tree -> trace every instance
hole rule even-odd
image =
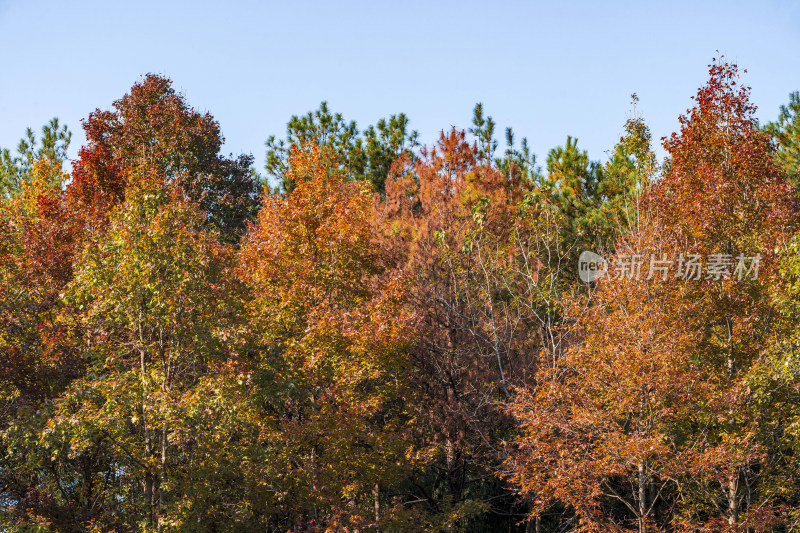
[[[35,162],[20,184],[18,194],[0,207],[0,227],[3,234],[3,244],[0,248],[0,320],[3,324],[3,334],[0,339],[4,373],[2,384],[16,391],[7,393],[16,403],[50,397],[75,371],[67,369],[74,361],[62,366],[59,339],[63,338],[64,329],[58,318],[60,305],[59,294],[71,273],[60,269],[63,250],[57,243],[45,238],[52,233],[47,216],[58,209],[58,199],[67,176],[61,169],[60,163],[49,159],[40,159]],[[69,240],[69,221],[65,220],[59,231]]]
[[[639,220],[639,212],[645,192],[656,180],[660,170],[656,157],[651,147],[651,136],[649,128],[642,117],[636,114],[636,106],[639,97],[634,93],[631,97],[633,106],[632,116],[626,122],[624,128],[625,132],[615,147],[611,157],[604,167],[597,189],[599,204],[595,206],[591,218],[593,229],[601,249],[611,249],[617,237],[634,231]]]
[[[630,225],[636,220],[635,213],[647,184],[654,180],[660,170],[651,147],[651,134],[643,118],[636,114],[637,94],[632,94],[633,113],[624,126],[624,134],[614,147],[610,160],[604,165],[589,159],[587,152],[577,149],[577,139],[568,136],[565,146],[552,149],[549,153],[546,164],[547,176],[542,176],[530,170],[535,163],[535,159],[528,164],[510,149],[510,157],[524,173],[532,202],[556,205],[568,222],[563,238],[567,242],[576,244],[575,250],[579,252],[584,249],[613,251],[616,238],[631,229]],[[513,144],[513,133],[507,132],[509,145]],[[498,164],[501,168],[508,164],[499,159]]]
[[[482,103],[477,103],[474,108],[473,113],[473,127],[468,131],[477,138],[477,154],[479,159],[483,161],[490,162],[494,161],[494,155],[498,144],[494,136],[495,123],[491,116],[484,118],[483,107]]]
[[[391,115],[389,119],[381,119],[373,126],[369,126],[361,136],[354,121],[346,122],[340,113],[333,114],[329,111],[327,103],[323,101],[318,110],[299,117],[294,114],[287,123],[287,138],[278,140],[273,134],[267,139],[266,172],[278,182],[278,188],[288,192],[294,188],[295,183],[289,180],[288,170],[292,146],[304,146],[309,143],[328,149],[333,153],[337,154],[340,168],[353,179],[369,181],[375,191],[383,192],[384,184],[392,163],[404,154],[413,157],[413,149],[418,146],[417,132],[408,130],[409,121],[405,114]]]
[[[797,186],[800,179],[800,92],[796,91],[790,94],[789,105],[781,105],[778,120],[767,124],[765,129],[773,138],[778,146],[775,156],[777,164],[784,170],[792,183]]]
[[[373,126],[369,126],[364,132],[364,149],[366,156],[366,167],[365,171],[366,179],[373,185],[373,189],[382,194],[385,189],[385,182],[393,164],[403,155],[412,159],[416,156],[414,151],[419,145],[417,141],[418,135],[417,130],[408,131],[409,120],[403,112],[397,115],[391,115],[388,120],[382,118]]]
[[[412,351],[415,361],[416,404],[421,428],[418,438],[429,459],[408,481],[406,506],[417,511],[418,520],[432,530],[476,530],[509,527],[526,513],[498,477],[502,455],[501,441],[514,433],[513,424],[502,408],[515,385],[522,385],[537,367],[542,351],[558,350],[559,341],[551,335],[556,318],[551,303],[564,278],[560,270],[564,252],[557,240],[560,233],[558,214],[550,207],[529,204],[518,181],[479,159],[477,143],[468,143],[466,133],[454,130],[442,136],[433,150],[422,149],[420,159],[395,168],[397,173],[388,180],[385,200],[376,203],[377,222],[384,232],[383,246],[391,252],[397,269],[412,280],[412,302],[421,314],[420,336]]]
[[[30,173],[34,164],[38,160],[47,158],[60,164],[66,161],[68,150],[72,135],[66,125],[60,126],[58,119],[54,117],[50,122],[42,127],[42,137],[40,146],[32,129],[27,127],[25,136],[19,143],[17,149],[18,156],[12,156],[10,150],[6,149],[0,150],[0,197],[7,197],[17,194],[22,183]]]
[[[13,524],[30,510],[49,506],[48,493],[40,484],[39,472],[28,466],[29,453],[37,447],[32,439],[17,439],[16,429],[22,427],[27,429],[42,421],[38,415],[47,403],[64,391],[72,381],[82,375],[86,366],[76,342],[69,311],[64,308],[60,295],[71,274],[71,264],[65,269],[62,256],[71,246],[71,224],[69,219],[59,216],[62,184],[67,178],[59,162],[44,157],[35,161],[29,172],[23,177],[16,195],[0,206],[0,361],[0,400],[3,404],[0,419],[0,441],[3,451],[0,455],[0,480],[6,500],[0,510],[4,524]]]
[[[558,503],[577,513],[578,525],[574,531],[664,531],[669,527],[672,517],[668,511],[677,488],[674,481],[683,471],[697,468],[703,457],[697,449],[701,435],[689,433],[680,439],[686,420],[695,414],[695,398],[704,395],[707,386],[703,370],[693,363],[687,349],[698,337],[674,312],[681,306],[674,293],[665,290],[659,280],[624,279],[599,282],[595,293],[568,303],[566,324],[576,325],[569,347],[551,366],[544,367],[537,375],[532,389],[522,389],[509,406],[522,429],[507,464],[511,480],[522,494],[533,501],[532,516],[540,516]],[[617,247],[621,257],[646,250],[656,252],[657,239],[648,243],[640,241]]]
[[[577,240],[583,248],[596,248],[598,243],[594,216],[596,207],[602,202],[598,188],[602,178],[602,168],[598,162],[590,161],[586,151],[580,151],[577,147],[577,140],[569,136],[564,147],[556,147],[549,152],[546,163],[547,177],[537,193],[548,197],[547,202],[557,205],[569,222],[568,231],[564,238],[569,241]]]
[[[532,153],[528,144],[527,138],[523,137],[521,143],[519,151],[515,147],[515,140],[513,131],[510,127],[506,129],[506,149],[502,158],[496,158],[495,164],[499,171],[503,173],[509,180],[518,181],[524,189],[531,190],[543,180],[541,169],[537,164],[537,160],[536,155]]]
[[[261,435],[268,435],[263,445],[274,451],[271,463],[256,467],[250,475],[268,479],[278,495],[287,495],[277,502],[276,520],[285,529],[373,527],[393,517],[392,503],[382,491],[404,477],[415,455],[406,428],[411,416],[405,406],[409,361],[406,349],[414,334],[414,314],[406,304],[406,280],[389,272],[370,220],[372,195],[369,184],[351,181],[334,154],[324,147],[292,148],[287,175],[295,187],[284,195],[266,195],[257,225],[249,236],[241,254],[243,278],[252,293],[247,315],[254,338],[252,378],[258,419],[262,420]]]
[[[758,276],[737,276],[730,258],[728,275],[685,280],[676,279],[674,269],[665,280],[627,277],[600,280],[596,293],[578,308],[574,343],[554,368],[542,374],[532,392],[523,392],[512,410],[523,427],[517,455],[508,465],[522,493],[536,499],[541,510],[550,497],[574,508],[586,530],[717,530],[765,529],[779,522],[780,506],[769,477],[781,475],[780,465],[767,457],[782,428],[761,421],[755,384],[772,349],[764,340],[780,336],[786,326],[776,319],[772,291],[776,285],[778,247],[797,229],[796,198],[783,173],[774,165],[769,138],[757,128],[747,88],[737,87],[737,66],[720,61],[710,66],[710,82],[697,93],[695,106],[681,120],[681,130],[664,142],[670,156],[664,177],[647,190],[636,226],[617,245],[618,259],[679,257],[679,253],[733,258],[761,253]]]
[[[149,74],[131,88],[130,92],[113,103],[113,111],[93,111],[83,124],[88,144],[80,150],[68,191],[72,203],[92,220],[90,227],[102,227],[112,207],[122,202],[133,171],[142,165],[178,184],[207,214],[209,222],[220,230],[222,237],[229,242],[237,242],[256,212],[259,183],[251,168],[253,156],[225,157],[219,155],[223,139],[218,122],[208,113],[202,114],[188,106],[183,95],[176,93],[169,78]]]
[[[195,461],[204,462],[202,441],[206,436],[197,434],[191,424],[199,423],[194,390],[213,365],[224,363],[228,356],[225,346],[225,327],[238,317],[232,247],[222,244],[206,224],[205,216],[178,186],[166,184],[162,176],[137,173],[138,182],[127,190],[127,201],[111,216],[107,232],[85,247],[67,292],[67,301],[81,313],[82,356],[90,362],[87,375],[70,383],[69,389],[29,422],[21,421],[9,430],[13,446],[29,451],[26,468],[37,480],[37,490],[45,494],[48,505],[17,510],[23,517],[62,521],[61,527],[139,528],[157,530],[188,527],[178,509],[190,503],[194,483],[204,483],[185,469]],[[32,439],[37,445],[31,448],[21,444]]]
[[[773,148],[769,136],[759,130],[747,87],[740,86],[737,66],[719,59],[710,66],[710,81],[696,94],[694,107],[681,120],[681,131],[666,139],[665,146],[670,156],[665,177],[654,192],[654,204],[686,253],[730,255],[735,258],[742,254],[761,256],[758,278],[741,284],[733,277],[720,283],[692,285],[693,313],[686,319],[705,336],[695,349],[696,356],[713,371],[721,387],[710,404],[718,409],[713,427],[725,439],[724,468],[696,476],[694,488],[712,494],[697,498],[715,509],[729,526],[774,518],[775,504],[762,481],[772,465],[762,454],[772,437],[766,437],[760,416],[751,410],[754,388],[749,384],[750,375],[757,372],[768,356],[764,339],[781,332],[772,295],[773,288],[781,285],[777,279],[779,250],[797,230],[797,198],[785,175],[775,164]],[[767,440],[754,439],[755,434]]]
[[[537,165],[536,155],[532,153],[528,145],[527,138],[523,137],[521,143],[520,150],[516,149],[513,129],[509,127],[505,130],[506,149],[501,157],[494,157],[499,143],[494,137],[494,132],[496,124],[491,116],[484,117],[483,103],[477,103],[473,110],[472,127],[467,130],[475,137],[477,150],[477,158],[485,164],[496,167],[511,182],[516,183],[526,190],[530,190],[542,180],[541,170]]]

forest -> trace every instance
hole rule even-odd
[[[742,68],[721,56],[713,60],[673,134],[654,140],[634,94],[604,163],[590,158],[573,136],[538,160],[527,141],[497,127],[482,104],[475,105],[470,129],[443,128],[438,139],[421,140],[405,114],[390,115],[363,130],[322,103],[318,110],[290,117],[285,134],[265,135],[266,167],[256,170],[252,155],[224,155],[221,126],[210,113],[197,111],[164,75],[145,74],[121,97],[82,120],[86,141],[72,161],[66,156],[73,133],[55,118],[36,132],[29,128],[17,148],[0,150],[0,532],[584,532],[789,533],[800,528],[800,92],[792,93],[771,122],[759,123]],[[591,280],[582,275],[587,251],[594,260]]]

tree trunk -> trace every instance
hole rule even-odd
[[[526,527],[526,533],[540,533],[541,524],[539,515],[533,519],[528,520]]]
[[[147,413],[146,370],[145,350],[140,350],[140,363],[142,396],[142,422],[144,442],[144,459],[149,458],[153,452],[150,430],[148,423]],[[149,511],[149,520],[151,527],[154,522],[154,493],[155,479],[153,474],[148,467],[144,468],[148,468],[144,475],[144,495],[145,505]]]
[[[376,531],[378,531],[378,525],[380,521],[380,490],[379,485],[380,484],[376,483],[373,488],[374,506],[374,516],[376,524]]]
[[[738,477],[737,473],[733,473],[729,479],[728,486],[728,522],[732,527],[738,523],[739,513],[738,484]]]
[[[639,521],[639,533],[647,533],[647,490],[646,465],[644,461],[641,461],[638,466],[638,499]]]
[[[159,478],[158,505],[157,512],[158,510],[158,532],[162,531],[163,527],[163,520],[161,515],[164,505],[164,492],[163,488],[166,481],[166,473],[167,451],[168,442],[166,422],[165,420],[165,425],[161,433],[161,468]]]

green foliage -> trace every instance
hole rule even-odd
[[[209,222],[218,229],[222,238],[231,243],[237,242],[244,233],[247,225],[255,216],[260,185],[252,166],[252,155],[224,156],[221,152],[223,139],[219,124],[210,113],[201,113],[190,106],[183,95],[176,92],[170,79],[149,73],[131,88],[130,92],[113,103],[112,110],[95,110],[83,124],[88,144],[80,150],[68,191],[70,202],[75,208],[85,211],[86,225],[103,226],[111,209],[124,200],[129,181],[140,167],[161,175],[165,181],[176,183],[205,212]]]
[[[304,146],[310,143],[328,149],[339,157],[338,167],[352,179],[370,182],[375,191],[383,192],[385,180],[389,173],[392,163],[404,155],[413,158],[413,150],[418,144],[416,131],[408,131],[409,121],[405,114],[391,115],[389,119],[381,119],[373,126],[369,126],[361,135],[355,121],[346,122],[340,113],[333,114],[329,111],[327,103],[323,101],[318,110],[299,116],[293,115],[287,125],[287,135],[285,139],[278,139],[273,135],[266,140],[266,173],[276,181],[278,189],[290,192],[296,184],[287,176],[291,146]]]
[[[776,163],[781,167],[795,186],[800,185],[800,92],[796,91],[790,94],[789,105],[781,105],[778,120],[767,124],[764,129],[776,140],[778,148],[775,154]]]
[[[183,523],[176,508],[188,503],[184,500],[193,487],[184,470],[188,455],[201,462],[204,435],[197,435],[194,428],[204,417],[194,404],[197,386],[212,366],[228,359],[224,344],[226,327],[238,317],[235,278],[231,276],[233,254],[206,226],[204,216],[176,189],[166,186],[160,178],[142,174],[137,186],[129,191],[127,201],[112,215],[107,233],[87,245],[77,263],[75,277],[68,288],[65,303],[79,315],[86,342],[81,349],[90,366],[85,377],[75,380],[67,391],[47,407],[48,422],[38,428],[23,418],[9,429],[13,447],[15,439],[35,439],[37,447],[15,446],[19,449],[32,449],[26,460],[32,468],[39,466],[37,490],[47,494],[56,508],[89,506],[71,518],[77,524],[150,530]],[[56,470],[46,468],[48,464],[58,465]]]
[[[508,127],[506,130],[506,148],[504,152],[503,157],[495,159],[495,164],[500,172],[501,172],[510,179],[519,182],[523,188],[529,190],[534,188],[536,184],[540,184],[543,178],[541,173],[541,169],[537,164],[537,159],[535,154],[531,150],[528,144],[527,138],[523,138],[519,149],[515,149],[515,138],[512,128]]]
[[[587,152],[577,149],[577,139],[568,136],[565,146],[551,150],[546,161],[547,176],[535,178],[529,198],[534,203],[544,202],[555,206],[568,222],[563,236],[564,242],[575,243],[577,252],[583,249],[612,250],[618,237],[634,229],[638,223],[641,197],[648,185],[654,181],[659,171],[655,155],[652,150],[650,132],[642,117],[635,115],[635,106],[639,98],[634,93],[632,97],[633,116],[625,122],[624,134],[616,145],[609,161],[604,165],[589,159]]]
[[[0,197],[6,197],[18,194],[22,182],[29,174],[35,161],[41,159],[46,158],[62,163],[66,161],[72,134],[65,125],[60,125],[58,119],[54,117],[50,122],[42,127],[42,138],[38,142],[32,128],[27,128],[25,136],[19,143],[17,149],[17,155],[13,156],[9,149],[0,149]]]
[[[624,127],[625,133],[619,140],[610,159],[605,165],[597,189],[600,200],[593,218],[597,234],[603,248],[610,248],[619,235],[629,233],[637,228],[641,215],[641,201],[644,193],[655,180],[660,169],[651,146],[651,135],[648,127],[641,116],[637,116],[635,107],[638,100],[637,94],[632,94],[633,116],[627,120]]]
[[[413,458],[413,446],[409,439],[403,395],[406,389],[407,346],[412,337],[412,315],[404,305],[404,280],[386,272],[383,254],[374,247],[374,230],[369,221],[371,196],[368,185],[349,181],[344,171],[336,168],[337,159],[323,148],[304,150],[294,147],[287,176],[297,186],[284,196],[265,197],[257,229],[252,233],[241,254],[244,277],[254,296],[248,305],[249,321],[255,337],[257,367],[252,379],[262,385],[255,390],[255,403],[261,406],[254,416],[262,420],[262,434],[269,435],[267,445],[279,450],[280,473],[273,472],[271,482],[294,497],[278,504],[280,520],[294,516],[299,528],[324,523],[333,528],[375,526],[379,520],[373,506],[381,506],[380,497],[373,492],[378,484],[392,485],[405,475]]]
[[[542,200],[554,204],[566,218],[568,226],[564,237],[566,241],[579,243],[581,247],[588,248],[596,247],[596,220],[597,208],[602,200],[599,188],[603,177],[603,169],[599,163],[590,160],[586,151],[578,150],[577,139],[568,136],[565,146],[552,149],[549,153],[546,162],[547,176],[534,194],[539,195]]]
[[[468,130],[477,139],[478,151],[478,158],[482,160],[491,162],[494,158],[494,154],[498,144],[494,136],[495,123],[491,116],[484,118],[483,107],[482,103],[477,103],[473,111],[473,119],[472,121],[473,127]]]
[[[38,141],[29,129],[16,154],[0,153],[0,525],[3,531],[231,532],[248,531],[659,531],[790,531],[800,526],[800,410],[800,199],[788,180],[797,182],[800,94],[794,93],[776,121],[759,130],[747,88],[739,86],[737,67],[720,60],[675,134],[664,141],[669,157],[661,166],[653,153],[650,130],[635,106],[605,164],[593,161],[573,137],[549,152],[543,171],[525,138],[518,144],[510,127],[500,150],[494,120],[477,103],[470,130],[443,132],[435,145],[421,149],[403,113],[381,120],[363,131],[326,107],[290,119],[285,139],[268,138],[267,171],[279,188],[261,192],[249,156],[224,157],[219,125],[210,114],[195,111],[164,76],[147,75],[107,111],[96,110],[83,124],[88,137],[70,176],[62,169],[71,134],[54,119]],[[638,253],[761,254],[763,263],[757,279],[608,279],[578,285],[574,266],[583,247],[605,252],[610,259]]]

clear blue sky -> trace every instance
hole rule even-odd
[[[209,111],[221,122],[226,152],[253,152],[260,171],[264,163],[264,141],[269,134],[283,135],[288,117],[317,108],[322,99],[363,128],[383,116],[404,111],[427,144],[435,140],[441,128],[469,126],[473,105],[480,100],[499,125],[499,137],[507,125],[528,138],[540,160],[571,133],[594,159],[603,159],[618,138],[629,111],[629,94],[639,93],[639,107],[657,139],[670,133],[707,75],[707,65],[719,50],[748,70],[743,80],[750,85],[760,120],[774,119],[790,91],[800,89],[800,3],[786,1],[722,2],[467,2],[331,2],[150,2],[0,0],[0,48],[5,58],[0,91],[0,147],[14,147],[28,125],[38,128],[56,115],[74,131],[72,158],[84,140],[79,121],[96,107],[107,108],[145,72],[168,74],[194,107]]]

